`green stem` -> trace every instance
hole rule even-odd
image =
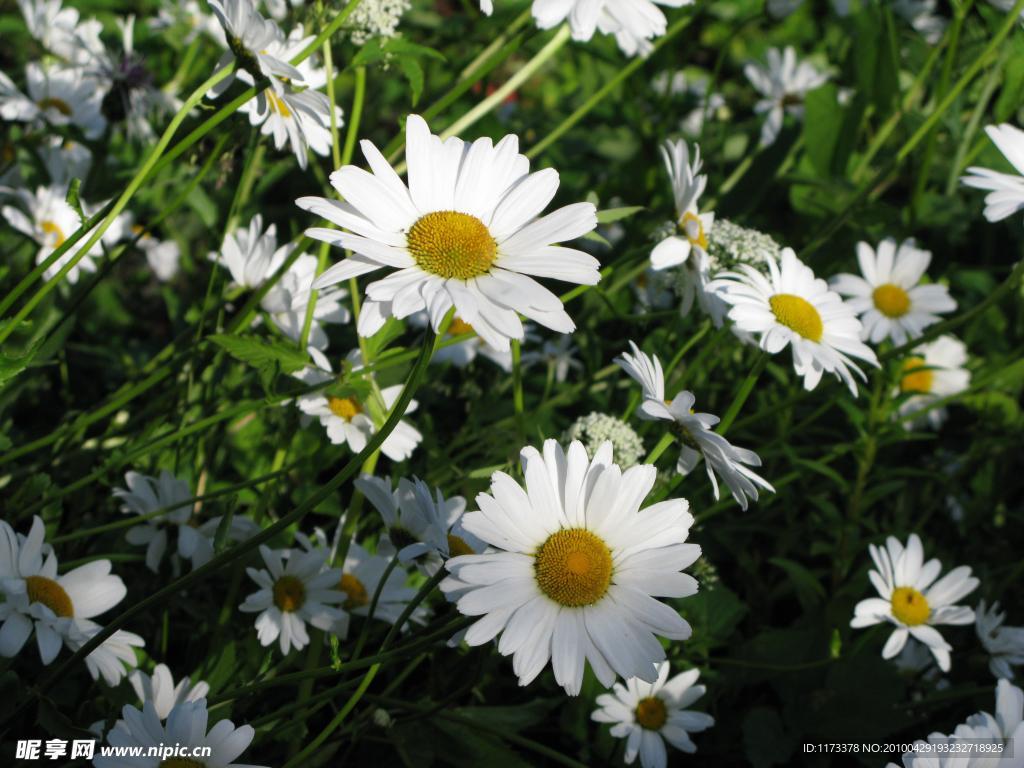
[[[951,196],[955,191],[959,175],[965,166],[964,159],[976,131],[987,109],[990,100],[999,84],[1004,66],[1013,49],[1008,46],[1001,53],[984,84],[982,92],[976,104],[968,123],[963,137],[958,146],[956,155],[948,178],[945,192],[947,196]]]
[[[373,618],[381,594],[387,580],[395,568],[399,564],[397,552],[392,558],[380,579],[368,608],[368,612],[363,626],[350,660],[353,661],[358,660],[368,634],[369,627]]]
[[[716,433],[724,436],[739,412],[755,385],[769,358],[769,352],[762,351],[752,370],[744,382],[728,410],[716,429]]]
[[[514,388],[514,406],[517,442],[519,447],[525,446],[526,441],[524,406],[522,379],[521,356],[520,343],[518,339],[511,339],[513,390]]]
[[[343,155],[339,157],[335,156],[336,167],[340,168],[350,163],[354,152],[354,147],[357,137],[365,97],[366,83],[366,66],[358,66],[355,70],[355,87],[352,110],[349,120]],[[333,86],[329,86],[333,91]]]
[[[661,455],[675,440],[675,436],[670,432],[666,432],[655,447],[647,457],[644,462],[646,464],[654,464]]]

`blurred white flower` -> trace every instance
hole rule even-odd
[[[899,416],[904,417],[917,412],[946,397],[960,393],[968,388],[971,375],[964,367],[968,359],[966,345],[952,336],[945,335],[916,348],[903,361],[903,374],[898,388],[893,392],[893,396],[903,393],[913,393],[899,408]],[[948,414],[944,407],[930,409],[926,415],[905,422],[906,429],[920,429],[929,424],[933,429],[939,429]]]
[[[1013,679],[1015,677],[1012,667],[1024,664],[1024,627],[1004,626],[1005,613],[998,613],[999,603],[995,603],[987,611],[985,601],[981,599],[976,610],[976,632],[990,658],[989,663],[990,672],[997,678]]]
[[[907,20],[916,31],[931,45],[937,44],[948,26],[948,20],[935,14],[937,4],[936,0],[895,0],[891,6],[894,13]],[[1013,7],[1012,2],[1008,9]]]
[[[27,96],[18,89],[6,74],[0,71],[0,117],[10,121],[25,122],[41,127],[44,121],[52,126],[74,125],[80,127],[87,139],[98,139],[106,129],[106,119],[100,112],[105,93],[93,78],[88,76],[83,68],[75,66],[53,65],[47,68],[38,62],[31,62],[26,67]]]
[[[829,73],[819,72],[808,60],[797,64],[796,51],[788,45],[782,53],[776,48],[769,48],[767,55],[767,66],[752,62],[747,64],[744,71],[748,79],[764,98],[755,105],[755,113],[768,113],[761,130],[760,145],[765,146],[774,143],[781,129],[785,111],[801,120],[803,116],[803,100],[807,92],[823,85],[830,77]]]
[[[570,368],[579,371],[583,370],[583,364],[575,357],[579,349],[572,344],[572,334],[561,334],[556,342],[545,341],[541,350],[528,352],[521,355],[521,362],[523,370],[536,363],[543,362],[554,367],[556,381],[562,383],[566,381]]]
[[[72,178],[78,178],[84,186],[92,164],[92,153],[84,144],[65,139],[59,136],[50,136],[39,148],[39,153],[51,178],[51,186],[67,188]]]
[[[179,244],[172,239],[162,241],[147,232],[137,241],[136,245],[145,255],[151,270],[160,282],[169,282],[177,273],[181,253]],[[142,231],[142,227],[138,225],[132,225],[132,231],[136,234]]]
[[[209,0],[209,7],[223,26],[229,50],[219,60],[214,73],[226,68],[237,58],[239,70],[244,70],[255,78],[269,77],[272,88],[278,94],[283,92],[283,78],[302,83],[302,73],[293,66],[266,52],[269,45],[284,40],[284,34],[273,20],[266,20],[257,12],[255,0]],[[216,98],[225,92],[237,75],[237,71],[215,85],[206,96]]]
[[[43,48],[59,57],[76,64],[84,64],[89,60],[99,45],[99,35],[102,30],[102,24],[95,19],[79,23],[80,14],[76,8],[62,8],[62,0],[18,0],[29,33],[42,44]]]
[[[986,196],[984,214],[987,220],[991,222],[1002,220],[1024,208],[1024,178],[1020,175],[1007,174],[980,167],[969,167],[966,172],[971,175],[960,177],[963,185],[992,191]],[[1019,173],[1024,174],[1024,131],[1011,125],[1005,123],[998,126],[987,126],[985,129],[988,136]]]
[[[1004,754],[978,751],[975,758],[971,760],[971,766],[1004,766],[1008,768],[1014,768],[1024,761],[1024,757],[1017,751],[1024,742],[1024,691],[1010,683],[1007,679],[1001,679],[997,682],[995,715],[982,711],[967,718],[966,725],[974,730],[975,737],[1006,748]]]
[[[214,16],[205,12],[196,0],[162,0],[156,15],[148,19],[148,27],[155,32],[165,32],[180,26],[187,30],[182,40],[183,44],[190,44],[203,32],[209,34],[226,49],[227,43],[223,28]]]

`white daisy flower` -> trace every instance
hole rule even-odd
[[[769,271],[768,278],[747,264],[737,265],[742,272],[721,272],[709,286],[709,290],[717,291],[724,302],[733,305],[729,315],[738,331],[761,334],[758,346],[772,355],[791,345],[796,374],[804,377],[805,390],[814,390],[824,372],[831,372],[846,383],[854,396],[858,392],[850,368],[864,380],[864,375],[847,355],[857,357],[878,366],[874,351],[860,341],[862,326],[853,309],[821,279],[815,278],[813,271],[799,260],[790,247],[782,250],[781,269],[772,256],[765,254]]]
[[[807,92],[823,85],[830,77],[829,73],[819,72],[809,61],[802,61],[798,67],[796,52],[792,46],[787,46],[782,53],[776,48],[770,48],[767,53],[767,66],[753,62],[747,64],[744,71],[754,88],[760,92],[764,98],[755,105],[755,113],[768,113],[760,134],[760,145],[767,146],[774,143],[782,127],[784,112],[803,120],[803,100]]]
[[[1004,626],[1005,613],[999,613],[999,602],[994,603],[987,611],[985,601],[981,600],[976,610],[976,632],[990,658],[989,669],[996,678],[1012,679],[1015,677],[1012,667],[1024,664],[1024,627]]]
[[[174,278],[178,272],[181,252],[178,243],[174,240],[160,240],[148,232],[136,242],[136,246],[143,251],[149,266],[157,279],[161,282],[168,282]],[[133,225],[132,230],[136,235],[144,229],[139,225]]]
[[[113,728],[107,736],[108,745],[125,751],[120,755],[94,757],[93,764],[97,768],[155,768],[174,765],[214,768],[265,768],[234,763],[253,740],[256,731],[248,724],[237,728],[229,719],[219,720],[207,734],[208,715],[206,698],[179,703],[168,714],[166,728],[161,723],[153,702],[145,701],[142,710],[127,704],[121,711],[126,728]],[[175,756],[163,759],[164,749],[179,749]],[[138,750],[134,755],[127,750]]]
[[[974,623],[975,613],[970,607],[953,605],[975,589],[981,582],[971,575],[971,568],[967,566],[958,567],[936,582],[942,565],[936,558],[923,563],[923,546],[917,534],[910,534],[906,548],[893,536],[888,537],[885,548],[869,545],[869,551],[877,569],[869,571],[869,578],[881,597],[864,599],[856,605],[851,627],[861,628],[888,621],[896,627],[883,648],[882,655],[886,660],[897,655],[911,635],[928,646],[942,672],[950,670],[950,647],[935,626],[941,624],[962,625]]]
[[[952,336],[945,335],[918,347],[903,361],[903,374],[898,388],[892,394],[914,393],[899,406],[899,416],[904,417],[917,412],[942,399],[965,391],[970,383],[971,373],[964,368],[968,359],[966,345]],[[930,425],[933,429],[939,429],[949,413],[943,406],[929,410],[925,415],[905,422],[906,429],[920,429]]]
[[[989,222],[999,221],[1012,215],[1024,208],[1024,178],[1020,175],[1008,174],[981,167],[971,167],[966,170],[969,175],[961,177],[961,182],[967,186],[992,191],[985,198],[986,206],[983,213]],[[1020,174],[1024,174],[1024,131],[1012,125],[1004,123],[997,126],[988,126],[984,129],[992,141]]]
[[[353,453],[360,453],[377,429],[368,413],[371,405],[355,397],[339,398],[317,393],[298,397],[297,406],[305,415],[319,418],[333,444],[348,444]],[[401,420],[382,443],[380,451],[394,461],[403,461],[409,458],[423,438],[422,434],[408,422]],[[308,384],[319,384],[335,378],[329,371],[329,363],[322,356],[317,362],[321,369],[307,367],[300,378]],[[380,393],[384,408],[390,410],[401,395],[404,385],[400,384],[381,389]],[[360,351],[356,348],[348,354],[347,359],[353,363],[353,370],[363,368]],[[406,409],[406,415],[418,409],[418,401],[412,399]]]
[[[1024,743],[1024,691],[1005,679],[999,679],[996,690],[996,704],[995,715],[982,711],[967,718],[966,725],[974,730],[976,738],[1009,748],[1000,758],[994,753],[977,752],[975,757],[971,761],[971,766],[1003,766],[1016,768],[1024,763],[1024,756],[1017,752],[1011,755],[1010,749],[1020,749],[1020,745]]]
[[[575,357],[579,350],[572,342],[571,334],[562,334],[556,342],[545,341],[540,351],[527,352],[521,355],[521,363],[524,370],[535,363],[544,362],[555,367],[555,380],[561,383],[566,381],[570,369],[579,371],[583,370],[583,364]]]
[[[13,657],[19,653],[34,630],[42,662],[48,666],[58,655],[62,642],[74,652],[103,628],[90,619],[111,609],[125,597],[127,590],[120,577],[111,574],[111,562],[105,559],[92,561],[58,577],[58,562],[51,545],[44,544],[44,523],[35,515],[28,536],[18,535],[5,521],[0,521],[0,591],[6,598],[0,605],[0,656]],[[102,673],[109,686],[116,686],[125,673],[123,663],[133,668],[137,662],[132,647],[144,647],[144,640],[135,634],[119,630],[86,658],[87,667],[94,680]]]
[[[213,540],[222,517],[217,516],[200,525],[193,517],[193,498],[187,480],[177,480],[169,470],[163,468],[158,479],[130,471],[124,475],[128,489],[116,488],[112,494],[124,502],[121,508],[122,513],[143,515],[169,508],[166,512],[129,529],[125,537],[128,542],[135,545],[147,545],[146,562],[148,568],[157,573],[168,544],[168,529],[177,527],[177,557],[192,561],[193,570],[209,562],[214,556]],[[229,540],[241,541],[249,538],[259,532],[259,526],[249,518],[239,515],[233,517],[228,535]]]
[[[829,287],[839,294],[850,297],[846,303],[853,307],[860,316],[863,327],[860,340],[877,344],[888,337],[898,346],[922,335],[924,329],[940,320],[936,313],[946,313],[956,310],[957,302],[950,297],[947,286],[938,283],[918,285],[931,261],[931,252],[917,248],[913,238],[905,239],[897,250],[895,238],[887,238],[879,244],[877,254],[865,241],[857,244],[857,254],[863,277],[844,273],[833,276],[829,281]]]
[[[238,58],[238,69],[246,71],[254,78],[269,77],[271,85],[278,94],[283,91],[282,77],[301,83],[302,75],[296,67],[266,52],[269,45],[284,39],[284,34],[273,20],[266,20],[256,9],[257,3],[251,0],[208,0],[209,6],[223,27],[229,49],[219,60],[214,73],[225,68]],[[207,95],[212,98],[218,97],[225,92],[237,74],[226,77],[215,85]]]
[[[642,768],[665,768],[668,762],[664,741],[684,752],[692,754],[697,748],[688,734],[702,731],[714,725],[714,718],[704,713],[685,710],[705,693],[707,687],[695,684],[700,670],[694,669],[679,674],[669,680],[670,664],[666,661],[658,665],[658,680],[652,684],[631,677],[625,684],[616,683],[612,692],[598,696],[596,702],[600,708],[592,713],[591,719],[598,722],[614,724],[610,731],[613,737],[627,739],[624,761],[629,765],[634,762],[639,753]]]
[[[184,677],[175,685],[169,668],[164,664],[156,664],[152,677],[138,669],[130,671],[128,679],[142,703],[152,702],[161,721],[167,719],[173,708],[185,702],[194,702],[205,697],[210,689],[209,683],[200,680],[194,686],[188,677]],[[119,724],[125,721],[119,720]]]
[[[213,261],[219,261],[229,269],[235,285],[253,289],[259,287],[268,276],[272,275],[294,248],[290,243],[277,249],[276,224],[271,224],[264,233],[262,214],[257,214],[251,219],[248,229],[239,228],[234,232],[225,235],[220,252],[212,251],[208,253],[208,258]],[[276,263],[278,267],[271,269],[271,263]]]
[[[316,276],[318,258],[302,253],[281,278],[267,293],[261,301],[261,307],[284,334],[297,344],[300,340],[308,306],[312,296],[311,284]],[[308,337],[308,343],[319,350],[325,350],[328,346],[328,338],[321,323],[347,323],[350,319],[350,311],[340,302],[348,296],[348,290],[340,287],[333,287],[319,292]],[[268,266],[267,276],[274,274],[294,247],[290,244],[278,249]]]
[[[50,176],[52,186],[66,189],[73,178],[78,178],[83,185],[88,177],[92,162],[92,152],[81,143],[71,141],[59,136],[50,136],[38,150]]]
[[[45,68],[38,62],[31,62],[26,67],[27,96],[18,89],[6,74],[0,71],[0,116],[9,121],[28,122],[41,126],[44,120],[52,126],[74,125],[80,127],[87,139],[97,139],[103,134],[107,121],[101,113],[104,92],[92,78],[86,76],[83,68],[75,66],[52,66]]]
[[[614,361],[643,387],[643,401],[638,408],[637,415],[642,420],[662,419],[670,422],[669,429],[682,446],[676,468],[680,475],[687,475],[695,468],[701,457],[705,458],[708,475],[712,483],[716,500],[720,498],[716,472],[720,473],[736,500],[745,511],[748,505],[747,497],[758,500],[758,486],[774,492],[773,486],[743,465],[762,466],[759,457],[751,451],[733,446],[722,436],[710,430],[721,419],[717,416],[692,411],[696,398],[688,391],[681,392],[670,402],[665,399],[665,384],[663,370],[659,359],[655,355],[653,361],[631,341],[632,355],[624,353]]]
[[[473,362],[479,354],[494,362],[508,374],[512,369],[512,350],[498,351],[477,336],[466,340],[437,349],[431,358],[431,362],[450,362],[460,369]],[[470,332],[475,332],[473,326],[462,320],[457,311],[441,341]],[[424,328],[430,324],[430,316],[425,310],[413,314],[409,318],[411,324],[417,327]],[[531,324],[524,324],[524,340],[529,341],[539,339],[531,331],[533,327]]]
[[[285,565],[278,553],[261,544],[260,551],[267,569],[246,568],[248,575],[260,586],[260,590],[248,596],[240,607],[243,612],[260,612],[255,623],[261,644],[267,646],[279,639],[281,651],[285,656],[293,645],[299,651],[309,642],[306,623],[325,631],[344,618],[344,611],[329,605],[343,603],[347,598],[345,593],[338,591],[337,586],[342,576],[342,569],[326,567],[327,552],[317,549],[304,553],[292,552]]]
[[[510,134],[494,147],[488,137],[469,143],[453,137],[442,143],[419,115],[409,115],[406,126],[409,187],[405,185],[370,141],[360,143],[373,173],[348,165],[330,175],[333,185],[348,203],[308,196],[295,203],[351,232],[312,227],[305,234],[356,253],[325,271],[312,285],[320,289],[387,266],[400,270],[368,286],[358,325],[359,335],[371,336],[390,315],[401,319],[426,308],[435,332],[452,305],[486,343],[500,351],[509,350],[509,338],[523,339],[525,333],[517,312],[558,332],[570,332],[576,327],[556,296],[526,275],[554,278],[587,285],[599,282],[598,261],[583,252],[550,244],[579,237],[597,226],[594,204],[576,203],[533,221],[549,203],[558,186],[558,172],[549,168],[530,175],[528,159],[518,153],[518,138]]]
[[[688,314],[696,296],[703,311],[712,318],[716,327],[723,327],[726,307],[718,297],[707,292],[706,287],[710,280],[711,264],[708,252],[708,236],[714,224],[714,212],[699,213],[697,202],[706,187],[707,175],[698,175],[702,165],[698,146],[694,144],[694,157],[691,165],[687,143],[681,140],[675,143],[670,141],[660,148],[672,182],[680,234],[669,236],[656,245],[651,254],[652,267],[658,271],[683,264],[684,285],[682,295],[681,315]]]
[[[913,748],[902,755],[903,768],[963,768],[976,765],[977,757],[969,757],[972,753],[976,755],[976,746],[984,736],[979,734],[973,727],[962,724],[956,727],[953,734],[947,735],[936,732],[930,734],[926,740],[916,740],[913,744]],[[889,762],[885,768],[899,768],[896,764]]]
[[[17,0],[22,12],[29,32],[47,50],[59,57],[77,64],[85,64],[99,45],[99,35],[102,30],[102,23],[95,19],[79,23],[80,16],[79,11],[73,8],[62,8],[62,0]]]
[[[41,246],[36,258],[36,263],[41,264],[60,246],[81,227],[81,221],[75,210],[66,202],[67,186],[52,185],[48,187],[38,187],[35,194],[25,188],[16,190],[17,198],[28,212],[28,216],[15,206],[6,205],[0,210],[11,226],[32,238]],[[103,254],[102,243],[98,241],[67,274],[68,283],[76,284],[82,272],[94,273],[97,268],[92,258]],[[76,251],[72,247],[43,273],[46,279],[52,279],[75,255]]]
[[[204,12],[197,0],[162,0],[161,5],[156,15],[148,19],[147,24],[152,32],[163,32],[178,26],[187,30],[182,40],[183,45],[187,45],[194,41],[201,33],[206,32],[216,39],[223,47],[227,47],[223,28],[213,16]]]
[[[349,627],[349,615],[367,617],[370,605],[382,577],[390,562],[390,558],[371,554],[356,542],[351,542],[343,568],[343,573],[336,587],[347,597],[342,605],[346,615],[334,625],[333,631],[343,640],[347,639]],[[418,589],[405,586],[407,575],[406,571],[396,568],[390,574],[382,589],[373,617],[394,625],[408,604],[417,595]],[[409,629],[412,623],[425,624],[430,615],[429,610],[421,605],[414,609],[403,630]]]
[[[526,490],[502,471],[492,474],[491,495],[482,493],[476,498],[481,510],[464,515],[464,528],[500,551],[452,558],[445,564],[451,576],[439,585],[444,592],[461,591],[456,607],[465,615],[483,617],[468,629],[465,640],[471,647],[487,643],[499,633],[498,652],[513,656],[513,668],[523,686],[534,680],[551,659],[555,679],[571,696],[580,693],[585,661],[589,661],[598,680],[609,688],[617,675],[653,683],[659,678],[657,665],[666,655],[655,635],[677,640],[687,640],[692,630],[677,612],[655,597],[684,597],[697,593],[697,581],[681,571],[700,557],[700,546],[685,542],[693,519],[683,498],[669,500],[638,510],[657,478],[654,466],[636,466],[623,473],[613,462],[612,443],[604,443],[591,463],[582,444],[574,440],[567,455],[555,440],[546,440],[543,455],[532,447],[522,449],[521,461]]]
[[[302,75],[303,89],[297,90],[286,84],[266,89],[240,107],[238,111],[248,113],[251,125],[262,125],[261,134],[273,136],[275,146],[279,151],[288,140],[302,170],[306,169],[308,162],[307,146],[322,157],[328,155],[333,144],[329,98],[316,90],[326,85],[326,68],[315,66],[315,59],[311,56],[297,66]],[[271,41],[266,47],[266,52],[281,61],[288,61],[303,51],[316,36],[303,37],[303,26],[299,23],[286,39]],[[255,82],[247,71],[238,72],[239,79],[251,85]],[[336,106],[335,118],[338,129],[344,124],[342,110]]]

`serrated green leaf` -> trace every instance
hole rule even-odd
[[[80,192],[81,181],[77,178],[71,178],[66,196],[66,201],[75,211],[78,215],[81,222],[84,223],[87,217],[85,215],[81,205]]]
[[[23,356],[19,357],[10,357],[4,354],[0,354],[0,384],[12,378],[25,369],[32,360],[45,340],[41,335],[31,346]]]
[[[349,379],[341,379],[327,387],[323,392],[326,396],[342,399],[351,398],[355,398],[360,401],[366,401],[370,396],[372,390],[372,386],[369,380],[361,377],[353,377]]]
[[[428,56],[436,59],[440,61],[447,61],[446,57],[439,52],[429,47],[416,44],[411,42],[403,37],[391,37],[386,40],[384,44],[383,50],[389,53],[396,54],[418,54]]]
[[[412,105],[415,106],[424,88],[424,73],[422,68],[414,57],[407,55],[399,55],[394,58],[405,74],[410,84],[412,92]]]
[[[363,45],[350,62],[351,67],[363,66],[386,58],[386,53],[380,48],[380,38],[372,38]]]
[[[292,373],[301,369],[310,359],[307,353],[285,345],[279,342],[266,340],[252,336],[212,335],[208,338],[223,347],[234,357],[259,368],[274,361],[279,362],[282,373]]]
[[[600,224],[607,224],[631,216],[639,211],[644,210],[644,206],[634,206],[630,207],[622,207],[597,211],[597,219]]]

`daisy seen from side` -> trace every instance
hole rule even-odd
[[[527,275],[552,278],[588,285],[599,282],[598,260],[580,251],[551,244],[579,237],[597,226],[596,211],[592,203],[576,203],[534,220],[554,197],[559,175],[553,168],[529,174],[529,160],[518,153],[518,137],[509,134],[494,147],[488,137],[469,143],[453,137],[444,141],[431,134],[425,119],[410,114],[406,126],[409,186],[405,185],[371,141],[360,142],[373,173],[348,165],[330,175],[332,184],[348,203],[310,196],[296,200],[297,205],[350,231],[314,227],[306,235],[353,251],[354,255],[327,269],[312,285],[317,290],[387,266],[399,270],[367,286],[357,328],[361,337],[373,335],[390,315],[401,319],[426,308],[435,332],[452,306],[486,343],[499,351],[508,351],[510,338],[524,339],[524,329],[517,312],[558,332],[570,332],[576,327],[556,296]]]
[[[967,175],[960,178],[965,186],[991,191],[985,199],[984,215],[989,222],[1000,221],[1024,209],[1024,176],[1019,174],[1024,174],[1024,131],[1014,126],[1005,123],[998,126],[987,126],[985,130],[991,140],[1018,172],[1018,174],[1009,174],[975,166],[967,169]]]
[[[788,46],[781,52],[776,48],[770,48],[767,53],[767,65],[751,62],[746,65],[744,72],[753,86],[763,97],[755,106],[754,111],[759,114],[767,113],[760,135],[760,146],[767,146],[775,142],[782,127],[784,114],[788,113],[802,120],[804,112],[803,101],[807,92],[823,85],[829,78],[829,74],[818,70],[808,61],[799,62],[793,46]]]
[[[185,702],[193,702],[205,697],[210,689],[210,685],[201,679],[193,685],[188,677],[184,677],[175,685],[170,669],[166,664],[158,664],[154,667],[152,677],[139,669],[132,670],[128,675],[128,679],[142,703],[153,701],[159,720],[166,720],[173,708]]]
[[[269,77],[272,88],[278,93],[283,91],[283,78],[302,83],[302,74],[296,67],[266,52],[269,46],[284,39],[284,34],[274,21],[265,19],[257,10],[257,3],[251,0],[208,0],[209,7],[223,27],[229,50],[223,54],[215,69],[215,73],[229,66],[233,60],[238,59],[238,68],[247,72],[255,79]],[[233,74],[218,82],[206,96],[213,98],[218,97],[224,93],[237,75]]]
[[[923,562],[923,546],[917,534],[911,534],[905,547],[893,536],[888,537],[885,548],[869,544],[869,551],[877,570],[870,570],[868,576],[881,597],[864,599],[856,605],[851,627],[862,628],[885,622],[896,626],[881,651],[884,659],[892,658],[900,652],[910,636],[927,645],[941,670],[948,673],[951,665],[950,646],[935,627],[939,625],[965,625],[975,622],[975,612],[969,607],[954,604],[974,590],[980,582],[972,574],[969,566],[955,568],[936,582],[942,567],[938,558]]]
[[[951,336],[945,335],[917,347],[903,360],[901,382],[892,395],[909,394],[910,396],[900,404],[898,414],[908,429],[918,429],[928,426],[938,430],[949,414],[945,407],[930,407],[941,400],[964,391],[970,386],[971,372],[965,368],[968,358],[966,344]],[[906,418],[926,409],[928,411],[913,418]]]
[[[975,612],[976,616],[975,626],[977,635],[989,657],[989,668],[994,677],[1012,680],[1015,676],[1012,666],[1024,665],[1024,627],[1016,627],[1004,625],[1006,614],[999,612],[999,602],[994,603],[990,608],[986,609],[986,602],[981,600]]]
[[[571,695],[579,694],[586,660],[603,686],[610,686],[617,675],[653,683],[658,680],[658,665],[666,655],[655,635],[678,640],[688,639],[692,630],[676,611],[655,598],[689,596],[697,592],[697,581],[681,572],[700,556],[700,547],[686,541],[693,520],[684,499],[672,499],[638,510],[655,482],[656,469],[646,464],[622,472],[613,462],[612,443],[604,443],[590,462],[583,444],[574,440],[566,454],[555,440],[546,440],[543,454],[530,446],[520,453],[526,489],[502,471],[492,474],[491,494],[482,493],[476,498],[481,511],[465,514],[463,527],[496,549],[482,554],[454,557],[445,564],[451,576],[439,585],[444,592],[460,591],[457,608],[465,615],[482,617],[467,630],[465,641],[471,646],[487,643],[500,633],[498,651],[513,656],[513,669],[523,686],[534,680],[551,660],[555,680]]]

